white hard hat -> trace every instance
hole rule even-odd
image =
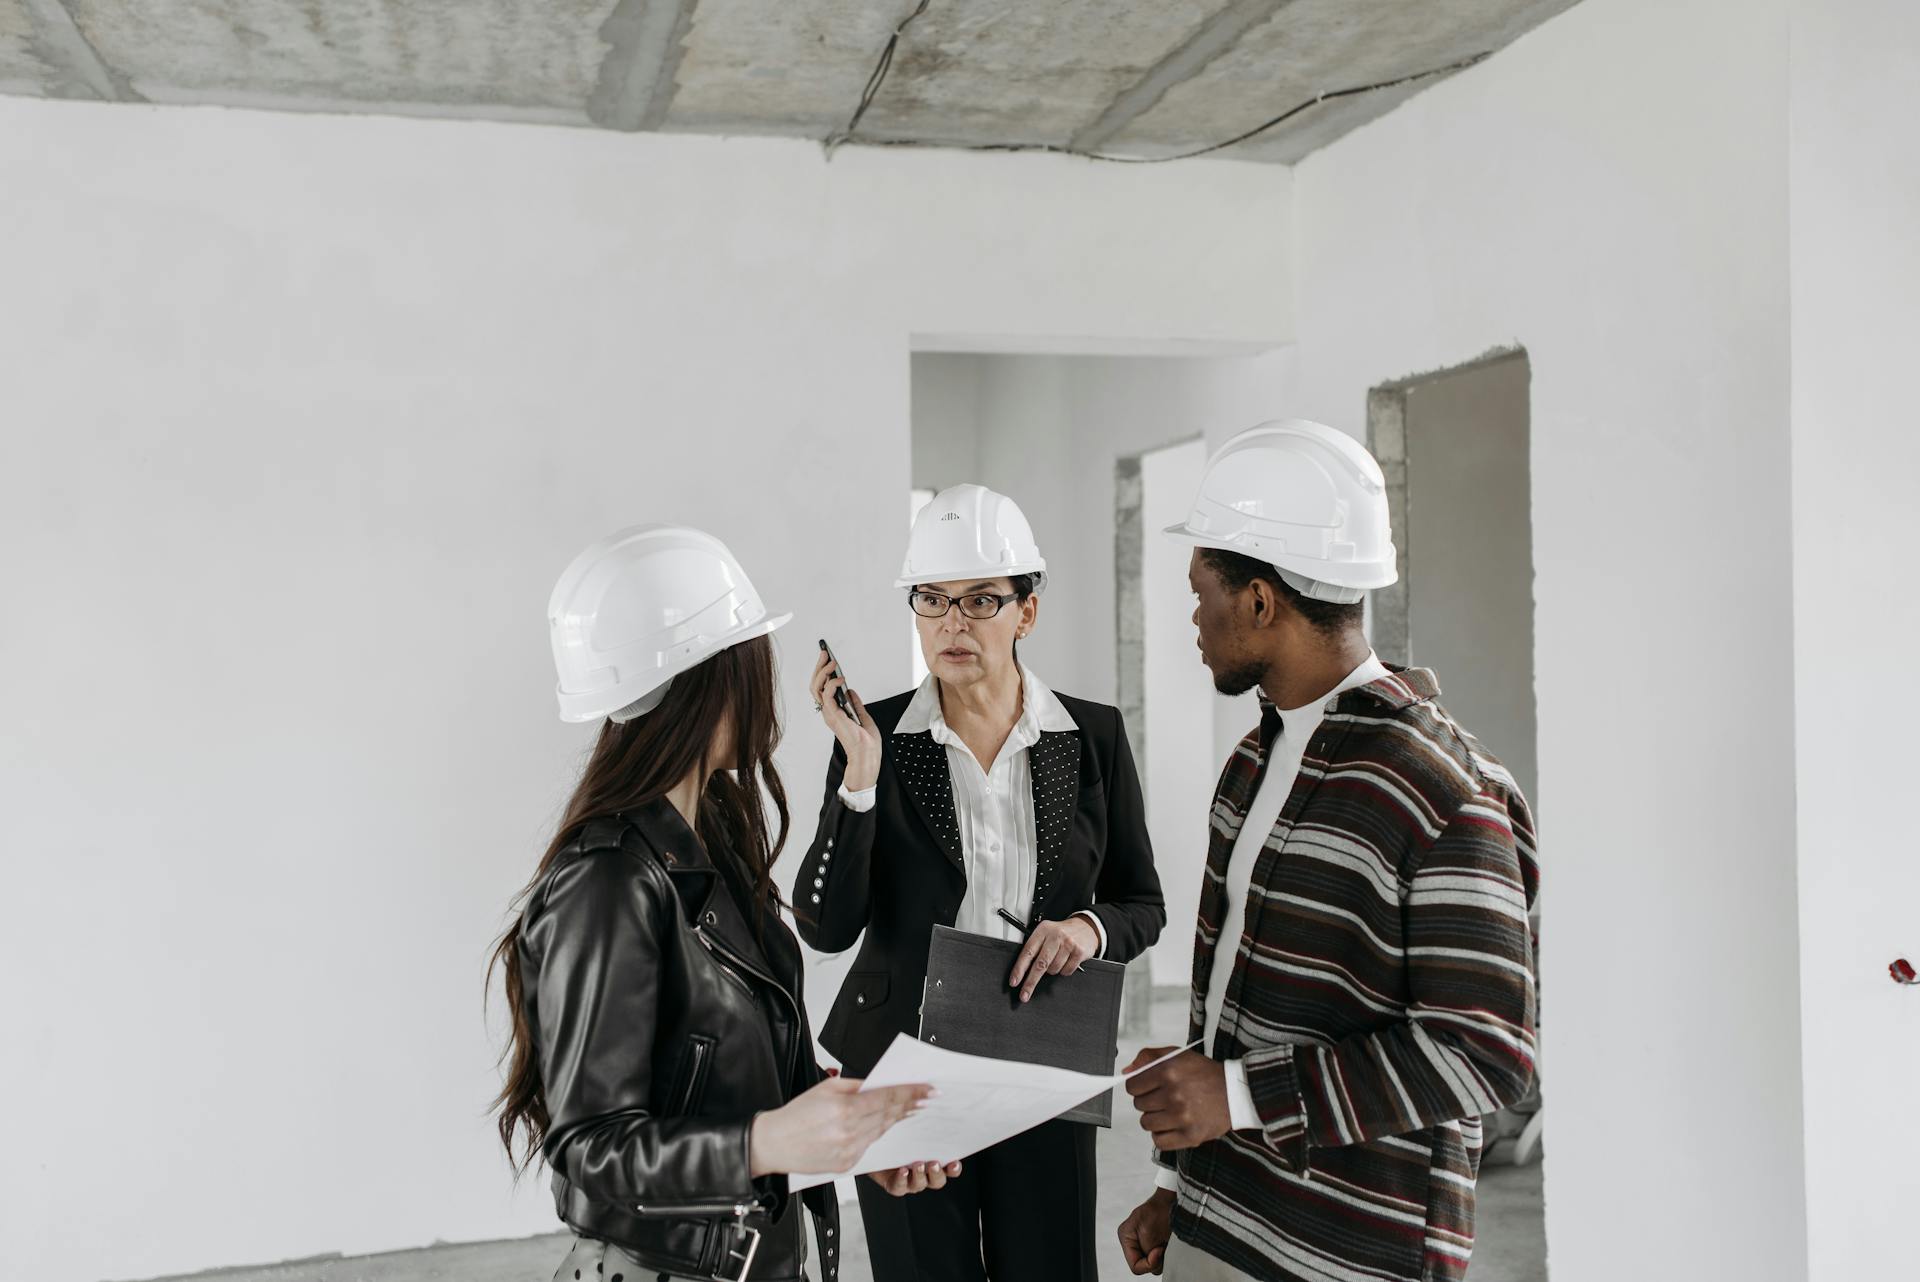
[[[563,721],[582,722],[609,716],[625,721],[657,707],[672,679],[730,646],[770,633],[791,619],[791,613],[772,616],[733,555],[719,539],[691,527],[653,524],[626,528],[595,543],[576,556],[557,582],[548,605],[551,641],[558,676],[557,697]]]
[[[1288,585],[1311,599],[1344,603],[1359,602],[1367,591],[1394,584],[1398,576],[1383,475],[1377,462],[1355,439],[1333,428],[1309,420],[1292,419],[1261,424],[1235,435],[1212,456],[1186,522],[1166,528],[1165,533],[1201,546],[1233,551],[1274,565]]]
[[[1046,562],[1039,552],[1030,524],[1013,499],[976,484],[963,484],[940,491],[914,519],[902,571],[894,586],[907,589],[925,583],[1031,574],[1036,577],[1035,592],[1044,591]]]

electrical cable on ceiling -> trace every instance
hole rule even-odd
[[[888,76],[896,49],[907,27],[927,11],[931,0],[919,0],[918,6],[897,25],[887,42],[870,76],[855,110],[846,126],[841,132],[826,139],[824,144],[829,155],[840,145],[850,139]]]
[[[1483,51],[1449,64],[1374,83],[1332,91],[1323,92],[1258,125],[1228,139],[1189,151],[1167,156],[1122,156],[1044,143],[950,144],[888,139],[862,140],[861,145],[892,147],[943,147],[949,149],[1000,152],[1044,152],[1118,164],[1157,164],[1200,157],[1244,143],[1323,103],[1380,91],[1471,68],[1492,56],[1492,51]],[[919,5],[896,26],[869,78],[859,102],[845,129],[822,141],[829,156],[842,144],[854,141],[853,134],[888,77],[897,48],[907,27],[926,12],[931,0],[920,0]]]
[[[1231,138],[1192,151],[1164,157],[1127,157],[1057,148],[1067,154],[1114,163],[1153,164],[1194,158],[1222,150],[1250,140],[1274,128],[1297,115],[1325,102],[1385,90],[1428,78],[1468,69],[1491,57],[1491,51],[1475,54],[1451,64],[1376,83],[1322,93],[1257,126]]]

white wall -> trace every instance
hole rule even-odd
[[[1546,1211],[1553,1282],[1619,1277],[1764,1281],[1802,1277],[1806,1266],[1796,914],[1788,448],[1787,27],[1784,2],[1587,0],[1489,60],[1309,158],[1295,170],[1296,332],[1288,410],[1362,433],[1369,387],[1522,342],[1531,356],[1539,762],[1544,835],[1543,1047],[1547,1120]],[[1872,698],[1836,718],[1871,718]]]
[[[911,463],[914,488],[936,492],[977,478],[980,467],[980,406],[982,364],[980,358],[942,354],[916,354],[912,360],[911,389]]]
[[[918,484],[951,484],[950,468],[970,459],[976,463],[975,480],[1013,495],[1030,518],[1044,552],[1067,569],[1051,575],[1040,627],[1021,651],[1029,661],[1074,676],[1060,688],[1107,703],[1117,698],[1113,538],[1114,469],[1118,459],[1196,436],[1204,436],[1211,448],[1243,428],[1279,415],[1286,356],[1278,351],[1262,355],[1214,357],[1021,356],[932,353],[914,356],[916,457],[930,460]],[[1229,746],[1258,718],[1230,703],[1224,716],[1233,729]],[[976,432],[974,442],[927,443],[919,439],[936,431]]]
[[[1920,343],[1920,240],[1913,229],[1920,214],[1920,11],[1896,0],[1796,0],[1792,8],[1793,559],[1802,1019],[1810,1275],[1816,1282],[1905,1277],[1914,1274],[1913,1208],[1920,1199],[1920,1110],[1912,1102],[1912,1079],[1920,1058],[1920,993],[1892,985],[1885,969],[1894,956],[1920,957],[1920,865],[1909,810],[1916,753],[1898,685],[1920,618],[1914,587],[1920,516],[1913,489],[1920,461],[1911,371]]]
[[[1014,496],[1030,519],[1051,568],[1037,631],[1022,646],[1022,657],[1059,689],[1100,702],[1117,703],[1114,483],[1118,460],[1198,436],[1211,448],[1242,428],[1282,415],[1285,355],[1277,352],[1252,357],[1086,357],[923,354],[914,356],[915,468],[920,484],[945,485],[960,479],[950,469],[974,460],[973,479]],[[1170,899],[1169,923],[1152,965],[1156,983],[1185,984],[1190,967],[1193,910],[1205,859],[1207,803],[1225,753],[1258,720],[1252,694],[1231,700],[1215,695],[1190,640],[1183,549],[1170,561],[1149,562],[1152,572],[1164,575],[1172,564],[1177,614],[1158,623],[1187,638],[1188,686],[1208,707],[1200,721],[1211,733],[1181,745],[1199,765],[1147,785],[1158,863]],[[1193,768],[1205,774],[1208,788],[1195,805],[1184,806]],[[1146,522],[1148,544],[1158,550],[1168,519]],[[1192,813],[1183,840],[1177,815],[1185,807]]]
[[[1132,343],[1170,335],[1258,344],[1286,339],[1288,174],[1259,166],[1106,167],[1051,159],[843,152],[828,165],[813,146],[458,124],[0,100],[0,449],[0,839],[8,879],[6,1096],[16,1107],[0,1169],[0,1275],[63,1282],[535,1232],[554,1226],[542,1180],[513,1194],[486,1119],[496,1043],[480,1022],[481,961],[551,826],[589,735],[554,718],[542,610],[552,581],[579,546],[641,518],[694,520],[727,536],[769,597],[799,611],[783,640],[791,745],[781,758],[806,840],[827,741],[802,713],[814,636],[830,631],[864,681],[898,687],[907,672],[892,591],[907,486],[910,335],[949,332]]]
[[[1167,926],[1149,957],[1154,985],[1184,989],[1191,983],[1198,905],[1205,872],[1213,794],[1225,761],[1212,752],[1216,711],[1230,711],[1236,724],[1254,719],[1249,699],[1218,699],[1210,672],[1199,659],[1196,629],[1191,617],[1196,603],[1187,578],[1193,547],[1163,536],[1165,527],[1187,519],[1210,453],[1204,440],[1197,438],[1141,456],[1141,610],[1145,748],[1140,768],[1146,791],[1147,817],[1166,903]]]

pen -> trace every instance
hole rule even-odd
[[[1027,925],[1004,908],[1004,907],[995,909],[999,916],[1010,925],[1024,934],[1028,930]]]

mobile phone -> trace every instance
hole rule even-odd
[[[844,671],[826,640],[822,638],[819,643],[821,649],[828,659],[830,670],[837,671],[842,681],[841,686],[834,691],[834,698],[840,710],[858,725],[860,718],[847,692],[848,682]]]

